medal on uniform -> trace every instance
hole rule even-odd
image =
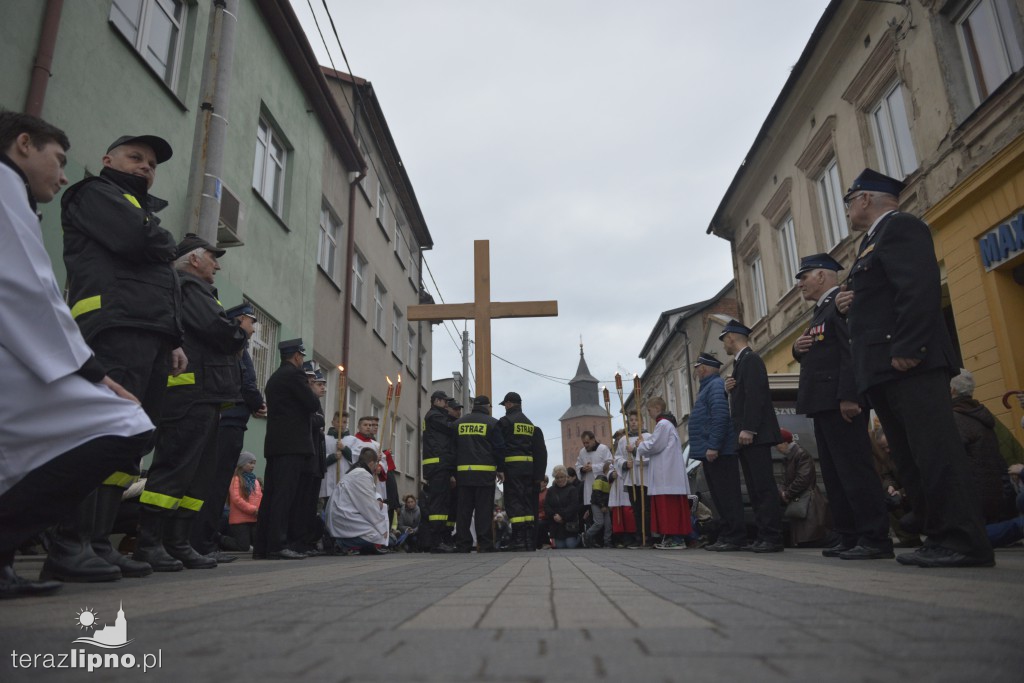
[[[808,332],[809,336],[810,336],[817,341],[823,341],[825,337],[824,335],[825,329],[825,323],[822,323],[811,327]]]

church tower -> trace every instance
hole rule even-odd
[[[611,448],[611,436],[607,412],[601,404],[597,379],[591,375],[585,360],[582,342],[580,348],[580,361],[574,378],[569,382],[570,390],[570,408],[560,417],[562,441],[562,464],[568,467],[575,465],[579,452],[582,447],[581,434],[586,431],[592,431],[599,442]]]

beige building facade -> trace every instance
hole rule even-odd
[[[959,347],[963,366],[974,372],[979,385],[975,396],[1009,425],[1019,424],[1019,407],[1005,408],[999,399],[1005,391],[1024,386],[1024,351],[1010,340],[1019,339],[1024,312],[1021,263],[1024,258],[1024,224],[1018,239],[1013,231],[1024,204],[1024,118],[1019,114],[1024,93],[1024,3],[1019,0],[913,0],[900,4],[836,0],[828,6],[710,223],[708,232],[731,242],[741,318],[753,330],[752,345],[761,353],[771,374],[799,371],[789,349],[809,319],[811,304],[800,299],[794,276],[801,256],[825,251],[848,267],[853,262],[859,235],[851,233],[842,201],[843,192],[866,166],[905,181],[900,209],[923,217],[931,225],[943,281],[943,302],[950,331]]]

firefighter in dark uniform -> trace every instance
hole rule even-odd
[[[454,550],[447,542],[449,534],[448,523],[452,489],[456,470],[453,421],[448,411],[449,399],[444,391],[435,391],[431,396],[431,407],[423,418],[422,461],[423,477],[426,482],[426,508],[431,553],[448,553]]]
[[[893,557],[892,542],[889,537],[889,520],[884,498],[873,463],[867,411],[862,410],[854,379],[847,323],[835,307],[835,296],[838,290],[837,273],[843,266],[827,254],[822,253],[802,258],[797,277],[803,298],[816,303],[809,326],[793,345],[793,356],[801,365],[796,411],[813,419],[820,466],[834,523],[833,530],[842,537],[836,545],[823,551],[823,556],[847,559],[877,559]]]
[[[505,450],[505,445],[496,419],[490,416],[490,398],[482,395],[474,398],[472,411],[458,420],[454,426],[455,433],[458,497],[458,508],[456,552],[470,553],[472,545],[470,526],[475,515],[476,534],[479,552],[493,552],[492,521],[494,511],[495,481]]]
[[[216,567],[217,560],[199,553],[191,546],[191,528],[197,514],[203,506],[216,465],[217,427],[222,404],[240,402],[240,379],[237,358],[253,330],[251,318],[230,319],[220,304],[214,282],[219,257],[226,253],[193,234],[187,234],[178,246],[176,266],[181,284],[182,318],[185,334],[185,352],[189,360],[187,372],[167,378],[168,388],[157,433],[155,451],[145,488],[141,495],[140,531],[134,558],[149,563],[155,571],[177,571],[183,565],[190,569]],[[218,496],[209,503],[221,507],[224,501]]]
[[[902,182],[866,168],[843,197],[852,229],[865,232],[845,290],[836,296],[837,309],[848,316],[854,372],[858,389],[879,416],[897,469],[915,512],[924,522],[925,545],[913,552],[896,557],[901,564],[928,567],[994,566],[994,557],[968,469],[968,461],[953,416],[948,379],[958,373],[959,363],[947,329],[941,302],[941,280],[929,225],[912,215],[898,211]]]
[[[266,405],[257,384],[255,368],[247,345],[237,359],[241,382],[241,403],[225,405],[221,411],[217,431],[217,464],[205,500],[213,501],[227,492],[240,454],[243,449],[245,434],[250,417],[264,418],[266,414]],[[203,505],[192,528],[192,546],[201,554],[214,556],[218,563],[226,563],[234,560],[236,556],[219,551],[221,536],[219,532],[223,509],[216,505]],[[256,323],[255,308],[249,303],[244,303],[226,310],[227,318],[234,319],[245,317]]]
[[[531,511],[534,521],[531,525],[529,537],[527,539],[528,547],[525,549],[535,552],[538,546],[539,508],[539,493],[545,489],[543,480],[546,475],[548,456],[543,431],[539,426],[534,425],[534,429],[531,447],[533,459],[532,476],[532,485],[529,496],[530,496]]]
[[[458,513],[458,495],[457,478],[452,477],[454,483],[450,489],[446,540],[453,548],[455,544],[455,530]],[[453,423],[460,419],[463,415],[463,405],[456,398],[452,398],[448,402],[447,410],[450,422]],[[454,454],[454,427],[453,430],[453,444],[452,446]]]
[[[503,474],[505,506],[512,529],[510,542],[506,550],[512,551],[534,549],[535,545],[532,541],[536,515],[534,511],[536,494],[534,479],[533,450],[534,424],[522,413],[522,398],[517,392],[507,392],[500,405],[505,407],[506,413],[497,423],[506,447],[503,463],[499,469]]]
[[[67,270],[68,300],[74,320],[109,376],[138,398],[151,421],[158,425],[168,375],[184,372],[186,361],[182,346],[180,291],[173,263],[177,248],[175,237],[161,226],[157,214],[168,202],[148,193],[155,180],[158,166],[172,157],[171,145],[155,135],[122,136],[112,143],[103,157],[101,171],[69,187],[62,196],[63,259]],[[43,572],[62,581],[94,581],[152,574],[152,568],[119,554],[109,541],[124,490],[139,478],[138,463],[113,473],[81,505],[73,518],[57,527]],[[152,446],[152,442],[139,451],[139,460]],[[91,544],[80,540],[92,536]]]
[[[253,555],[253,559],[305,559],[305,554],[296,551],[299,530],[292,525],[296,515],[296,506],[301,504],[298,494],[302,475],[314,454],[312,434],[313,416],[321,410],[320,402],[314,393],[303,369],[304,349],[302,338],[279,342],[278,347],[283,362],[268,380],[265,390],[268,413],[264,452],[267,461],[264,492],[257,524]]]

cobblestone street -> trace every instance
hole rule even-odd
[[[609,550],[442,556],[397,554],[381,557],[325,557],[296,562],[256,562],[245,558],[209,571],[197,570],[101,585],[67,585],[56,597],[11,601],[0,605],[0,641],[5,644],[0,680],[131,680],[143,674],[140,669],[45,671],[23,665],[26,655],[85,651],[77,660],[83,666],[88,654],[132,653],[139,667],[150,654],[160,666],[144,674],[152,680],[194,681],[306,680],[317,681],[636,681],[727,680],[764,681],[1019,681],[1024,664],[1021,636],[1024,631],[1024,552],[1018,549],[997,552],[997,568],[938,571],[903,567],[892,561],[850,562],[823,559],[817,550],[791,550],[775,555]],[[89,607],[101,623],[111,624],[123,603],[130,643],[120,651],[70,643],[84,633],[77,614]],[[32,576],[40,561],[18,560],[18,572]]]

